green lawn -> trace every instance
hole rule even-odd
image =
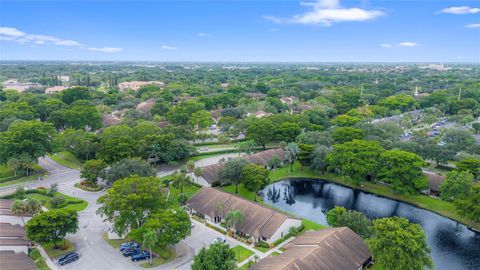
[[[275,251],[271,253],[271,256],[277,256],[281,254],[282,253],[280,253],[276,251]]]
[[[327,228],[328,227],[314,222],[307,219],[302,219],[302,222],[303,228],[301,232],[309,231],[314,230],[314,231],[317,230],[325,228]]]
[[[9,178],[14,176],[13,172],[10,169],[4,165],[0,165],[0,179]]]
[[[171,186],[170,187],[170,199],[174,205],[179,206],[178,197],[180,193],[180,189],[176,189],[175,187]],[[188,196],[189,197],[190,197],[197,192],[200,188],[196,186],[192,185],[190,185],[183,188],[183,193],[187,194]]]
[[[81,168],[82,164],[73,154],[67,151],[63,151],[58,153],[50,155],[49,156],[50,158],[61,165],[73,169],[77,169]]]
[[[42,245],[48,255],[51,259],[53,259],[68,253],[74,251],[74,245],[69,240],[65,239],[65,243],[63,243],[63,241],[58,243],[58,248],[55,248],[55,246],[53,243]]]
[[[239,263],[243,261],[248,258],[254,254],[255,253],[247,249],[242,246],[239,245],[231,249],[235,254],[236,261]]]
[[[263,253],[268,252],[266,251],[270,250],[270,248],[258,246],[255,246],[254,248],[259,251]]]
[[[254,201],[254,192],[248,191],[242,184],[238,185],[238,193],[239,194],[235,193],[235,185],[230,185],[221,187],[222,190],[227,192],[249,200]],[[262,200],[261,196],[257,196],[257,200],[258,202],[262,202]]]
[[[3,187],[12,185],[25,183],[36,180],[38,177],[44,175],[42,174],[34,174],[36,175],[32,175],[11,180],[3,182],[0,183],[0,187]]]
[[[86,201],[76,198],[57,192],[56,192],[53,197],[51,197],[43,194],[37,193],[32,193],[26,194],[27,199],[28,198],[32,198],[41,201],[44,206],[50,210],[56,209],[51,206],[50,202],[54,196],[55,197],[60,196],[62,196],[65,198],[65,202],[62,207],[58,208],[61,209],[67,209],[77,211],[81,211],[85,209],[88,205]]]
[[[13,171],[4,165],[0,165],[0,187],[2,187],[21,183],[33,180],[44,173],[44,171],[42,167],[41,167],[37,164],[35,164],[33,168],[34,171],[32,175],[28,176],[26,176],[22,174],[17,174],[17,176],[14,175]]]

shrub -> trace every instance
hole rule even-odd
[[[52,208],[60,208],[65,202],[65,198],[62,196],[56,196],[51,199],[50,204]]]
[[[18,200],[21,200],[25,198],[26,191],[25,191],[24,187],[18,187],[15,192],[14,194],[14,198]]]
[[[186,204],[185,203],[189,198],[190,197],[186,194],[184,193],[180,193],[182,194],[179,194],[177,198],[178,202],[182,205]]]

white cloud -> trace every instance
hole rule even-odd
[[[163,44],[162,49],[169,50],[175,50],[178,48],[176,46],[164,45]]]
[[[400,42],[402,43],[398,43],[397,46],[404,47],[414,47],[418,46],[418,44],[414,42]]]
[[[7,27],[0,27],[0,35],[4,36],[19,37],[26,35],[26,34],[20,31],[15,28]]]
[[[109,47],[97,48],[89,47],[88,49],[92,51],[96,51],[110,53],[115,53],[123,51],[123,49],[121,48]]]
[[[33,34],[29,34],[21,31],[15,28],[9,27],[0,27],[0,40],[6,41],[10,41],[22,44],[33,46],[38,45],[54,45],[70,47],[76,47],[82,49],[87,49],[92,51],[96,51],[108,53],[112,53],[119,52],[123,50],[122,48],[110,47],[97,48],[91,47],[85,47],[87,46],[75,40],[63,39],[46,35]]]
[[[286,23],[309,24],[329,26],[336,22],[363,21],[371,20],[386,14],[379,10],[370,10],[358,8],[343,8],[338,0],[318,0],[314,2],[302,2],[301,5],[311,8],[313,10],[301,14],[295,15],[290,18],[281,18],[274,16],[263,16],[264,19],[277,23]]]
[[[32,34],[28,34],[21,31],[15,28],[7,27],[0,27],[0,40],[13,41],[22,44],[28,44],[45,45],[50,44],[62,46],[85,46],[77,41],[71,40],[61,39],[56,37],[44,35]]]
[[[475,8],[467,6],[461,6],[457,7],[452,7],[446,8],[440,11],[440,13],[455,14],[455,15],[472,14],[480,13],[480,8]]]
[[[394,46],[391,44],[384,43],[379,45],[384,48],[390,48]]]
[[[196,34],[198,35],[196,36],[203,37],[212,37],[212,35],[208,33],[200,32]]]
[[[464,27],[471,28],[480,28],[480,23],[476,23],[478,24],[469,24]]]

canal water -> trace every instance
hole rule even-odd
[[[328,182],[304,179],[291,179],[271,184],[264,189],[263,198],[265,203],[272,206],[327,226],[325,213],[336,205],[362,212],[372,219],[382,217],[398,216],[407,218],[411,222],[420,224],[425,231],[428,244],[432,250],[431,255],[435,265],[435,269],[445,270],[480,269],[480,235],[476,237],[474,233],[465,226],[454,221],[434,213],[408,204],[385,198]]]

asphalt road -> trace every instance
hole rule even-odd
[[[108,222],[104,222],[96,213],[99,206],[96,202],[99,197],[104,194],[104,191],[96,192],[88,192],[75,188],[74,184],[80,181],[80,175],[78,170],[74,170],[60,165],[48,158],[42,158],[38,163],[49,172],[49,176],[45,177],[44,181],[35,181],[23,185],[28,189],[32,189],[41,186],[48,187],[54,183],[58,183],[60,192],[70,196],[82,199],[88,202],[88,207],[79,213],[79,229],[76,234],[67,236],[68,239],[73,242],[80,257],[78,261],[72,263],[64,266],[57,265],[58,269],[87,270],[110,270],[124,269],[128,270],[143,269],[138,264],[131,261],[129,257],[124,258],[119,251],[111,247],[103,238],[103,234],[106,233],[111,226]],[[193,258],[194,254],[198,253],[202,247],[208,246],[215,238],[223,235],[216,231],[205,226],[193,220],[195,225],[191,235],[176,245],[177,257],[171,262],[151,269],[190,269],[193,262]],[[196,165],[201,167],[216,163],[222,158],[234,157],[239,155],[234,153],[204,159],[196,162]],[[9,194],[15,191],[18,185],[0,188],[0,194]],[[243,244],[233,239],[228,239],[227,242],[231,247],[241,244]],[[171,169],[163,172],[162,174],[167,175],[173,173],[176,169]]]

